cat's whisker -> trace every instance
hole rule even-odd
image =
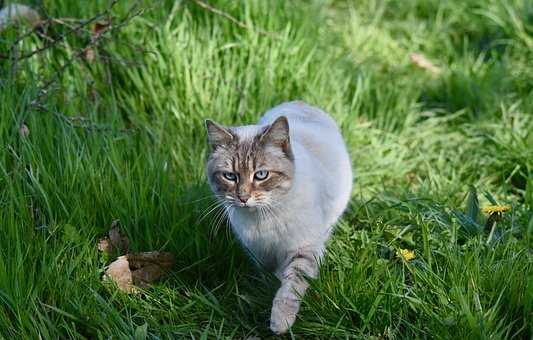
[[[212,228],[210,233],[212,238],[213,237],[216,236],[217,233],[222,222],[225,220],[227,212],[227,206],[224,205],[220,211],[218,211],[214,218],[215,222],[214,224],[214,228]]]
[[[201,217],[197,222],[196,225],[198,225],[203,221],[212,213],[218,209],[223,206],[224,202],[219,201],[215,201],[215,202],[208,206],[204,211],[204,212]]]
[[[231,206],[228,206],[227,214],[228,218],[228,222],[229,220],[230,222],[233,215],[235,212],[235,207]],[[226,230],[228,239],[230,236],[230,228],[227,228]]]
[[[209,213],[211,208],[212,208],[220,204],[221,203],[217,200],[215,200],[209,204],[202,212],[202,215],[201,216],[203,217],[207,210],[207,213]]]
[[[228,205],[229,206],[225,206],[222,214],[218,224],[217,225],[216,230],[217,228],[217,232],[221,225],[222,224],[227,221],[229,220],[229,214],[232,207]]]

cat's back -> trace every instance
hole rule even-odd
[[[352,173],[351,162],[342,136],[336,123],[331,116],[320,109],[309,105],[301,101],[294,101],[281,104],[267,111],[258,123],[262,125],[271,123],[280,116],[286,116],[289,121],[289,128],[292,146],[298,169],[305,172],[306,177],[310,175],[315,177],[313,183],[321,183],[324,197],[330,197],[326,199],[331,206],[331,219],[335,221],[345,208],[350,196],[352,185]],[[309,182],[304,184],[308,186]]]
[[[259,122],[260,125],[264,125],[272,123],[277,118],[280,116],[287,116],[291,130],[298,129],[303,126],[307,126],[308,129],[319,128],[331,129],[338,132],[338,129],[336,123],[327,113],[316,107],[310,105],[302,101],[293,101],[289,102],[286,102],[272,108],[265,113]]]
[[[347,151],[341,134],[336,123],[331,116],[320,109],[307,104],[301,101],[294,101],[281,104],[273,108],[266,112],[259,122],[260,125],[269,124],[280,116],[286,116],[289,121],[289,126],[291,141],[292,144],[299,144],[315,157],[327,168],[335,172],[340,166],[345,169],[351,167]]]

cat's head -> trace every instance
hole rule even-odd
[[[225,203],[234,207],[252,208],[275,205],[279,198],[288,192],[292,185],[294,170],[294,162],[289,135],[289,126],[287,118],[282,116],[277,119],[270,125],[264,126],[223,127],[209,120],[206,121],[207,134],[211,150],[206,169],[209,183],[216,196]]]

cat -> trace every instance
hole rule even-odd
[[[308,278],[316,278],[319,270],[319,264],[325,252],[325,243],[329,239],[334,225],[346,208],[350,198],[353,181],[351,163],[344,141],[334,120],[324,111],[300,101],[294,101],[281,104],[267,111],[256,125],[225,127],[206,119],[207,136],[211,149],[206,166],[206,171],[210,187],[227,212],[233,232],[255,261],[274,273],[281,282],[272,304],[270,328],[276,334],[286,333],[293,324],[300,307],[301,300],[308,286]]]

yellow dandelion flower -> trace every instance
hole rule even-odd
[[[509,205],[490,205],[492,206],[487,206],[483,208],[482,209],[483,212],[487,214],[491,215],[495,213],[499,213],[500,214],[508,211],[511,210],[511,206]]]
[[[416,257],[415,253],[411,250],[407,249],[401,249],[396,253],[397,257],[401,257],[405,259],[407,261],[409,261],[415,258]]]

